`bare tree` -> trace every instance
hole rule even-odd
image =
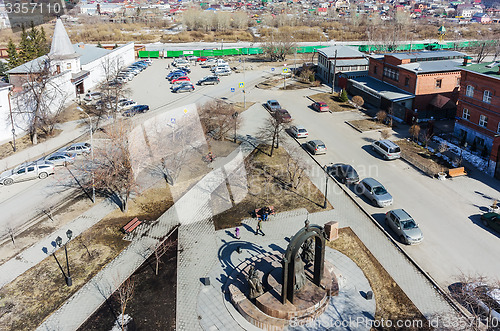
[[[38,144],[38,131],[40,130],[46,134],[51,135],[55,126],[60,120],[60,114],[64,108],[65,103],[68,96],[61,86],[63,84],[58,78],[58,73],[53,67],[51,59],[48,56],[40,60],[32,62],[32,66],[22,81],[23,90],[15,95],[15,99],[13,112],[16,118],[21,121],[16,121],[17,124],[23,126],[19,123],[26,123],[25,129],[29,132],[30,138],[33,144]]]
[[[300,149],[296,145],[292,146],[288,146],[287,149],[286,164],[286,168],[288,180],[293,189],[297,189],[300,185],[303,178],[307,176],[306,172],[309,167],[308,162],[303,162],[299,157]]]
[[[388,139],[390,137],[391,133],[389,129],[384,129],[380,131],[381,135],[381,139]]]
[[[381,110],[379,111],[378,111],[376,115],[377,121],[381,123],[384,122],[387,117],[387,113],[385,111]]]
[[[499,44],[498,40],[490,40],[494,38],[492,35],[487,35],[489,36],[485,36],[486,40],[480,40],[473,42],[473,46],[472,51],[475,56],[478,63],[481,63],[487,56],[492,55],[496,55],[498,51]]]
[[[120,207],[123,212],[127,211],[129,197],[132,193],[136,191],[137,185],[135,175],[132,166],[132,156],[129,149],[128,135],[130,131],[130,125],[121,120],[110,126],[106,127],[104,131],[105,137],[103,146],[98,147],[92,146],[94,149],[94,157],[93,168],[86,172],[90,175],[92,171],[95,179],[95,188],[108,196],[117,198],[120,203]],[[91,183],[87,175],[86,187],[90,188]]]
[[[122,331],[126,330],[125,329],[124,321],[125,313],[127,305],[131,300],[133,296],[135,284],[133,279],[132,278],[128,278],[117,290],[115,293],[115,297],[116,297],[120,305],[121,317],[121,325]]]
[[[352,97],[352,101],[358,108],[363,106],[364,102],[364,100],[361,96],[357,95]]]
[[[203,128],[207,137],[217,140],[222,140],[231,132],[239,127],[241,123],[241,116],[233,116],[236,112],[234,106],[220,100],[215,100],[206,103],[203,105],[198,107],[198,111]]]
[[[279,148],[280,137],[287,123],[279,116],[270,116],[266,121],[263,126],[259,130],[257,136],[263,141],[271,144],[271,148],[269,156],[273,157],[274,148]]]
[[[158,275],[159,269],[159,265],[161,262],[161,258],[169,251],[174,247],[176,246],[176,241],[171,240],[169,236],[157,245],[154,252],[156,264],[155,270],[155,274]]]
[[[297,44],[293,40],[292,35],[287,32],[283,31],[276,33],[272,32],[271,36],[266,38],[268,39],[261,44],[262,51],[265,55],[269,57],[271,62],[278,61],[285,61],[287,55],[292,54]]]

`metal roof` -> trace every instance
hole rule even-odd
[[[102,57],[111,52],[113,51],[91,45],[85,44],[82,45],[85,47],[79,47],[83,44],[74,44],[73,47],[74,51],[80,55],[80,63],[81,65],[85,65],[94,61]]]
[[[487,63],[474,64],[467,66],[461,68],[464,70],[479,73],[493,78],[500,79],[500,62],[495,62],[491,63],[489,62]]]
[[[77,56],[74,50],[68,35],[60,18],[57,18],[52,39],[51,47],[50,51],[48,55],[52,58],[73,58]]]
[[[338,60],[336,61],[336,65],[337,67],[348,66],[356,66],[363,65],[367,66],[369,61],[365,58],[361,59],[356,59],[342,60]]]
[[[382,96],[383,97],[394,102],[402,100],[412,99],[415,97],[413,94],[409,93],[389,84],[373,78],[368,76],[363,77],[353,77],[349,79],[354,85],[356,87],[360,89],[365,90],[369,93]]]
[[[430,61],[416,62],[405,64],[398,65],[397,67],[411,71],[417,74],[429,73],[436,72],[459,71],[461,68],[463,61],[461,60],[438,60],[434,61]]]
[[[365,54],[357,50],[358,49],[354,47],[344,46],[331,46],[333,47],[329,47],[318,49],[318,53],[320,53],[329,58],[334,58],[335,56],[335,50],[337,50],[337,58],[360,58],[365,57]]]
[[[392,56],[396,58],[401,60],[406,59],[415,59],[418,61],[424,61],[430,59],[436,58],[436,59],[440,58],[461,57],[466,56],[466,54],[461,52],[456,51],[444,50],[436,50],[434,51],[427,51],[405,52],[391,53],[379,54],[371,56],[371,57],[379,59],[384,57],[385,55]]]

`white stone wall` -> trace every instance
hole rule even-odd
[[[10,118],[9,102],[8,101],[9,87],[5,87],[0,89],[0,142],[12,140],[12,131],[11,133],[12,128]]]

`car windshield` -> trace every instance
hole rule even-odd
[[[322,149],[326,148],[324,144],[321,144],[317,145],[317,147],[318,149]]]
[[[417,228],[417,224],[413,221],[415,220],[406,220],[408,221],[403,221],[401,222],[403,230],[404,229],[410,229]]]
[[[378,187],[374,187],[373,190],[375,195],[382,195],[387,193],[386,189],[382,186],[376,186]]]
[[[303,133],[307,132],[307,130],[305,129],[298,129],[298,132]]]

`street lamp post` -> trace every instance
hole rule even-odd
[[[326,209],[327,207],[327,200],[328,184],[328,177],[327,168],[326,166],[324,167],[326,176],[325,177],[325,187],[324,200],[323,209]]]
[[[237,133],[236,135],[237,127],[237,119],[239,115],[239,114],[240,113],[236,112],[232,115],[234,122],[234,141],[236,144],[237,138]]]
[[[67,245],[70,240],[71,240],[73,232],[69,229],[66,233],[68,240],[64,245],[66,261],[67,270],[67,274],[64,270],[56,256],[54,251],[52,255],[56,261],[65,279],[67,286],[72,286],[72,280],[70,272],[68,255],[67,252]],[[59,235],[55,240],[55,247],[59,247],[59,249],[62,245],[62,239]],[[44,246],[44,250],[45,252],[45,248]]]
[[[91,157],[92,161],[91,165],[92,169],[91,168],[92,184],[92,202],[95,203],[95,188],[94,169],[94,156],[93,149],[94,151],[93,138],[93,130],[91,118],[88,113],[84,111],[80,106],[76,108],[85,114],[86,114],[89,119],[90,126],[90,130],[91,150]]]
[[[11,105],[11,99],[12,91],[10,90],[8,94],[9,111],[10,115],[11,125],[12,129],[11,130],[13,138],[13,151],[16,152],[16,146],[15,135],[15,131],[13,117]]]

